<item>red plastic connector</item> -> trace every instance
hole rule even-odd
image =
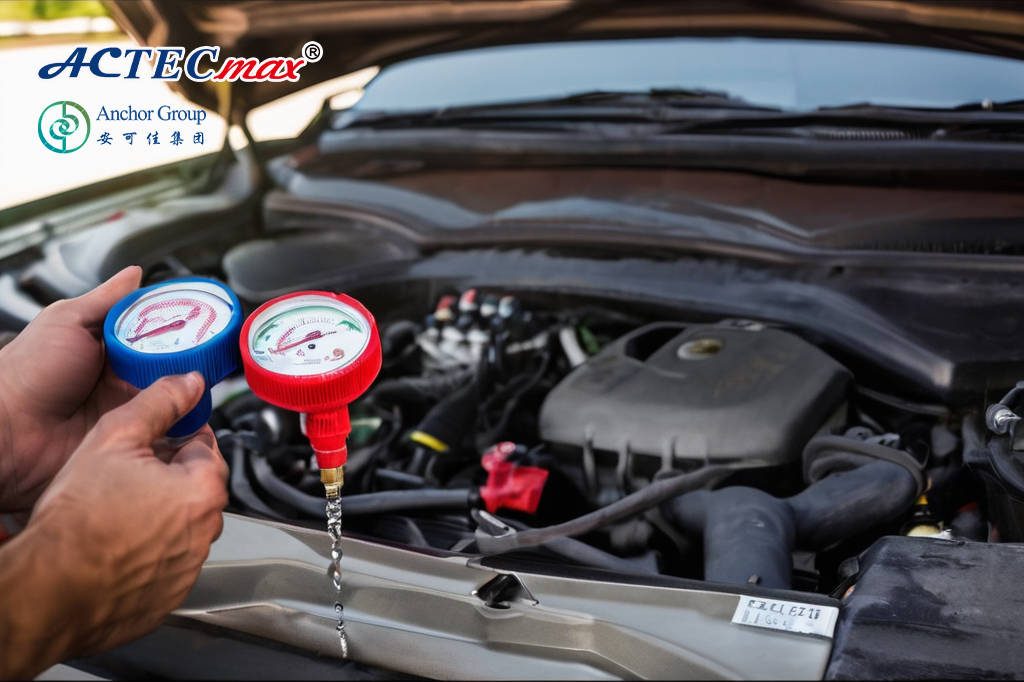
[[[494,513],[501,509],[513,510],[533,514],[538,508],[543,490],[549,475],[547,470],[539,467],[519,465],[508,460],[515,450],[515,444],[510,442],[502,442],[495,445],[482,456],[481,465],[488,473],[488,479],[485,485],[480,488],[480,496],[489,512]]]
[[[305,433],[315,453],[319,469],[342,467],[347,461],[347,450],[346,441],[351,429],[348,407],[331,412],[308,413],[305,419]]]

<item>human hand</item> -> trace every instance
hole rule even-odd
[[[182,602],[196,580],[211,545],[222,530],[222,510],[227,502],[226,483],[227,468],[209,426],[175,452],[154,450],[154,443],[199,401],[203,388],[202,376],[196,373],[160,379],[123,405],[101,416],[37,503],[26,530],[0,550],[0,587],[6,594],[0,612],[11,611],[20,619],[0,645],[19,660],[0,660],[0,676],[33,673],[66,658],[109,648],[147,633]],[[10,576],[22,566],[20,580]],[[0,641],[5,629],[0,621]]]
[[[108,310],[119,300],[138,287],[142,269],[131,265],[95,289],[77,298],[59,301],[48,306],[12,341],[0,351],[0,512],[27,512],[102,414],[132,397],[138,391],[119,379],[105,367],[104,351],[101,342],[103,321]]]

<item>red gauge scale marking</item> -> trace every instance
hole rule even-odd
[[[164,332],[183,328],[188,322],[197,318],[205,312],[206,318],[196,330],[193,342],[198,343],[205,335],[216,319],[217,314],[213,307],[206,303],[192,298],[179,298],[156,302],[149,305],[139,311],[139,322],[134,331],[134,336],[125,340],[131,343],[146,337],[157,335]],[[163,317],[150,317],[155,312],[187,306],[191,308],[183,319],[171,321]],[[163,322],[168,324],[142,332],[150,323]]]

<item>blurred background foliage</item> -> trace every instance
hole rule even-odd
[[[109,14],[99,0],[0,0],[0,21],[34,21],[60,19],[76,17],[105,17]]]

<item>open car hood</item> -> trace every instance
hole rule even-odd
[[[173,84],[191,100],[239,120],[249,109],[325,80],[368,66],[385,64],[425,54],[501,44],[586,39],[679,35],[739,35],[861,40],[927,45],[1024,58],[1024,7],[997,1],[967,3],[805,0],[767,5],[753,0],[709,0],[683,3],[669,0],[373,0],[106,0],[117,22],[142,44],[183,46],[220,45],[222,56],[268,57],[297,56],[303,44],[314,39],[326,47],[323,59],[303,67],[299,82],[235,82],[225,94],[225,83],[199,83],[184,79]]]

